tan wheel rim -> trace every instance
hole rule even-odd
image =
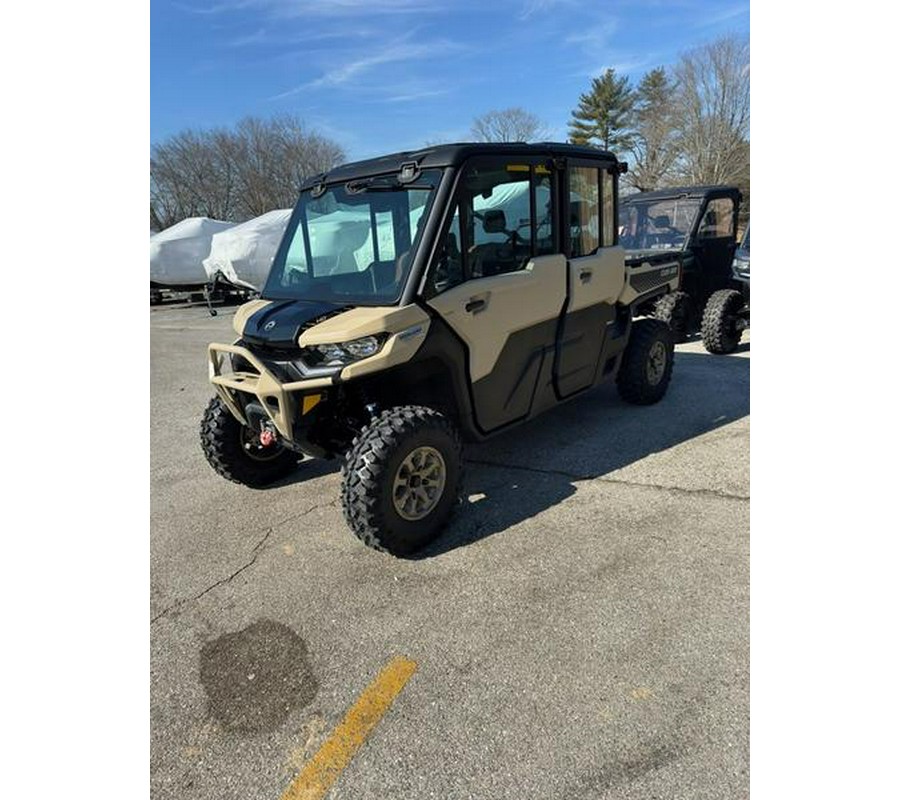
[[[439,451],[431,447],[423,446],[415,449],[409,453],[400,465],[394,478],[392,497],[395,510],[400,517],[409,521],[418,521],[429,515],[439,503],[444,491],[446,480],[446,468],[444,460]]]
[[[651,347],[649,351],[646,367],[646,376],[649,383],[654,386],[659,384],[665,372],[667,357],[666,347],[663,341],[656,341]]]

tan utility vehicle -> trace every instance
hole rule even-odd
[[[260,298],[239,308],[234,319],[236,343],[209,345],[209,376],[219,395],[209,403],[201,427],[202,447],[212,467],[225,478],[260,488],[295,470],[301,457],[343,457],[342,507],[350,528],[365,544],[399,555],[411,553],[437,537],[461,495],[462,440],[484,440],[611,379],[625,401],[650,404],[664,397],[671,375],[674,345],[669,327],[659,320],[634,318],[652,312],[657,299],[678,287],[678,268],[626,262],[617,235],[617,182],[624,168],[611,153],[584,147],[549,144],[451,144],[342,166],[309,182],[302,191]]]

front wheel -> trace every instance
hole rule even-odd
[[[368,546],[400,556],[411,554],[436,538],[450,517],[459,495],[462,475],[462,445],[456,428],[446,417],[433,409],[417,406],[403,406],[382,411],[358,436],[347,454],[342,472],[342,505],[346,521],[355,535]]]
[[[206,459],[217,473],[228,480],[255,488],[262,488],[288,475],[296,469],[299,458],[297,454],[277,443],[264,446],[260,443],[258,434],[237,420],[218,396],[210,401],[202,419],[200,433],[201,445]]]
[[[738,315],[744,304],[743,298],[740,292],[726,289],[715,292],[708,301],[703,314],[701,333],[704,346],[711,354],[727,354],[733,352],[741,341],[742,329],[738,327]]]
[[[621,397],[628,402],[640,405],[648,405],[658,402],[665,394],[671,378],[674,356],[674,345],[672,331],[666,323],[656,319],[646,318],[633,323],[630,337],[617,377],[617,387]]]

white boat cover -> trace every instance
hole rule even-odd
[[[214,220],[204,217],[195,217],[183,220],[150,238],[150,281],[168,286],[197,285],[206,283],[208,279],[202,261],[209,254],[213,235],[234,226],[234,223]]]
[[[204,272],[210,280],[218,271],[232,284],[260,291],[265,283],[274,257],[291,214],[291,209],[273,211],[235,226],[213,236],[209,254],[203,261]]]

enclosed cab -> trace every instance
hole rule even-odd
[[[629,264],[647,263],[676,266],[681,276],[678,290],[657,301],[651,313],[670,324],[677,342],[700,329],[701,315],[708,299],[716,291],[729,286],[732,276],[732,262],[735,255],[738,214],[740,209],[741,192],[734,186],[668,187],[657,191],[637,193],[623,197],[619,211],[620,238]]]
[[[520,423],[607,380],[616,380],[623,398],[640,404],[661,399],[671,375],[672,345],[669,328],[655,320],[633,321],[638,311],[678,287],[679,272],[651,263],[627,264],[617,229],[618,179],[623,167],[612,154],[586,147],[549,144],[452,144],[341,166],[303,186],[260,299],[240,308],[234,318],[237,342],[209,345],[210,378],[218,393],[204,417],[202,439],[209,462],[226,478],[261,486],[294,469],[299,455],[344,457],[344,510],[351,528],[364,542],[397,553],[409,552],[431,539],[445,522],[459,493],[460,440],[481,440]]]

